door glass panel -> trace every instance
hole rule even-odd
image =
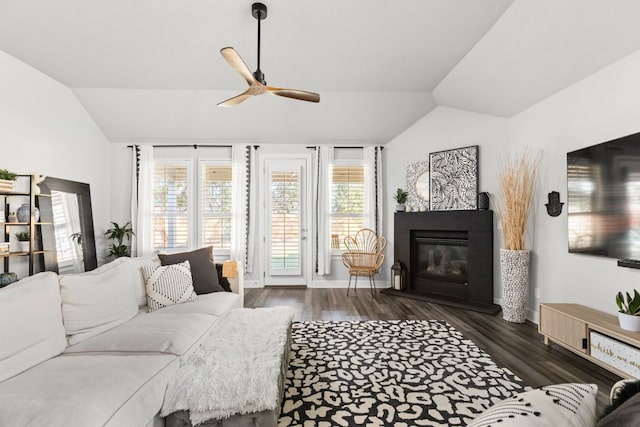
[[[301,174],[299,170],[284,170],[272,169],[270,173],[270,206],[271,228],[271,252],[270,275],[301,275]]]

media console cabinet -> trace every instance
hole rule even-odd
[[[553,342],[624,378],[640,378],[640,332],[632,332],[621,329],[616,316],[577,304],[551,303],[542,303],[539,308],[539,331],[543,336],[546,346]]]

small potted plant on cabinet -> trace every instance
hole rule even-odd
[[[15,234],[15,236],[18,242],[18,251],[21,252],[29,252],[30,246],[30,233],[27,231],[22,231],[24,232],[19,232]]]
[[[407,200],[408,194],[407,192],[400,188],[398,188],[396,194],[392,196],[397,203],[396,208],[396,212],[404,212],[405,210],[405,204]]]
[[[638,332],[640,331],[640,293],[635,289],[633,296],[627,291],[624,295],[621,291],[616,296],[616,303],[618,307],[618,315],[619,323],[621,328],[629,331]]]
[[[14,183],[17,178],[17,174],[9,171],[6,169],[0,169],[0,191],[12,191],[14,188]]]

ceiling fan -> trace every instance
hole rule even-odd
[[[252,16],[258,20],[258,31],[257,70],[252,74],[247,65],[233,47],[226,47],[221,49],[220,52],[227,62],[245,79],[249,86],[247,90],[241,94],[219,103],[218,106],[225,107],[234,106],[253,96],[265,94],[272,94],[294,99],[312,102],[319,102],[321,96],[317,93],[294,89],[289,89],[273,87],[267,85],[264,75],[260,68],[260,61],[261,21],[267,17],[267,7],[262,3],[257,2],[252,4]]]

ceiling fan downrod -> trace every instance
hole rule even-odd
[[[258,2],[252,4],[252,16],[257,19],[258,23],[257,51],[257,68],[253,75],[257,81],[264,85],[266,85],[265,77],[263,73],[260,68],[261,41],[261,21],[267,17],[267,8],[265,4]]]

